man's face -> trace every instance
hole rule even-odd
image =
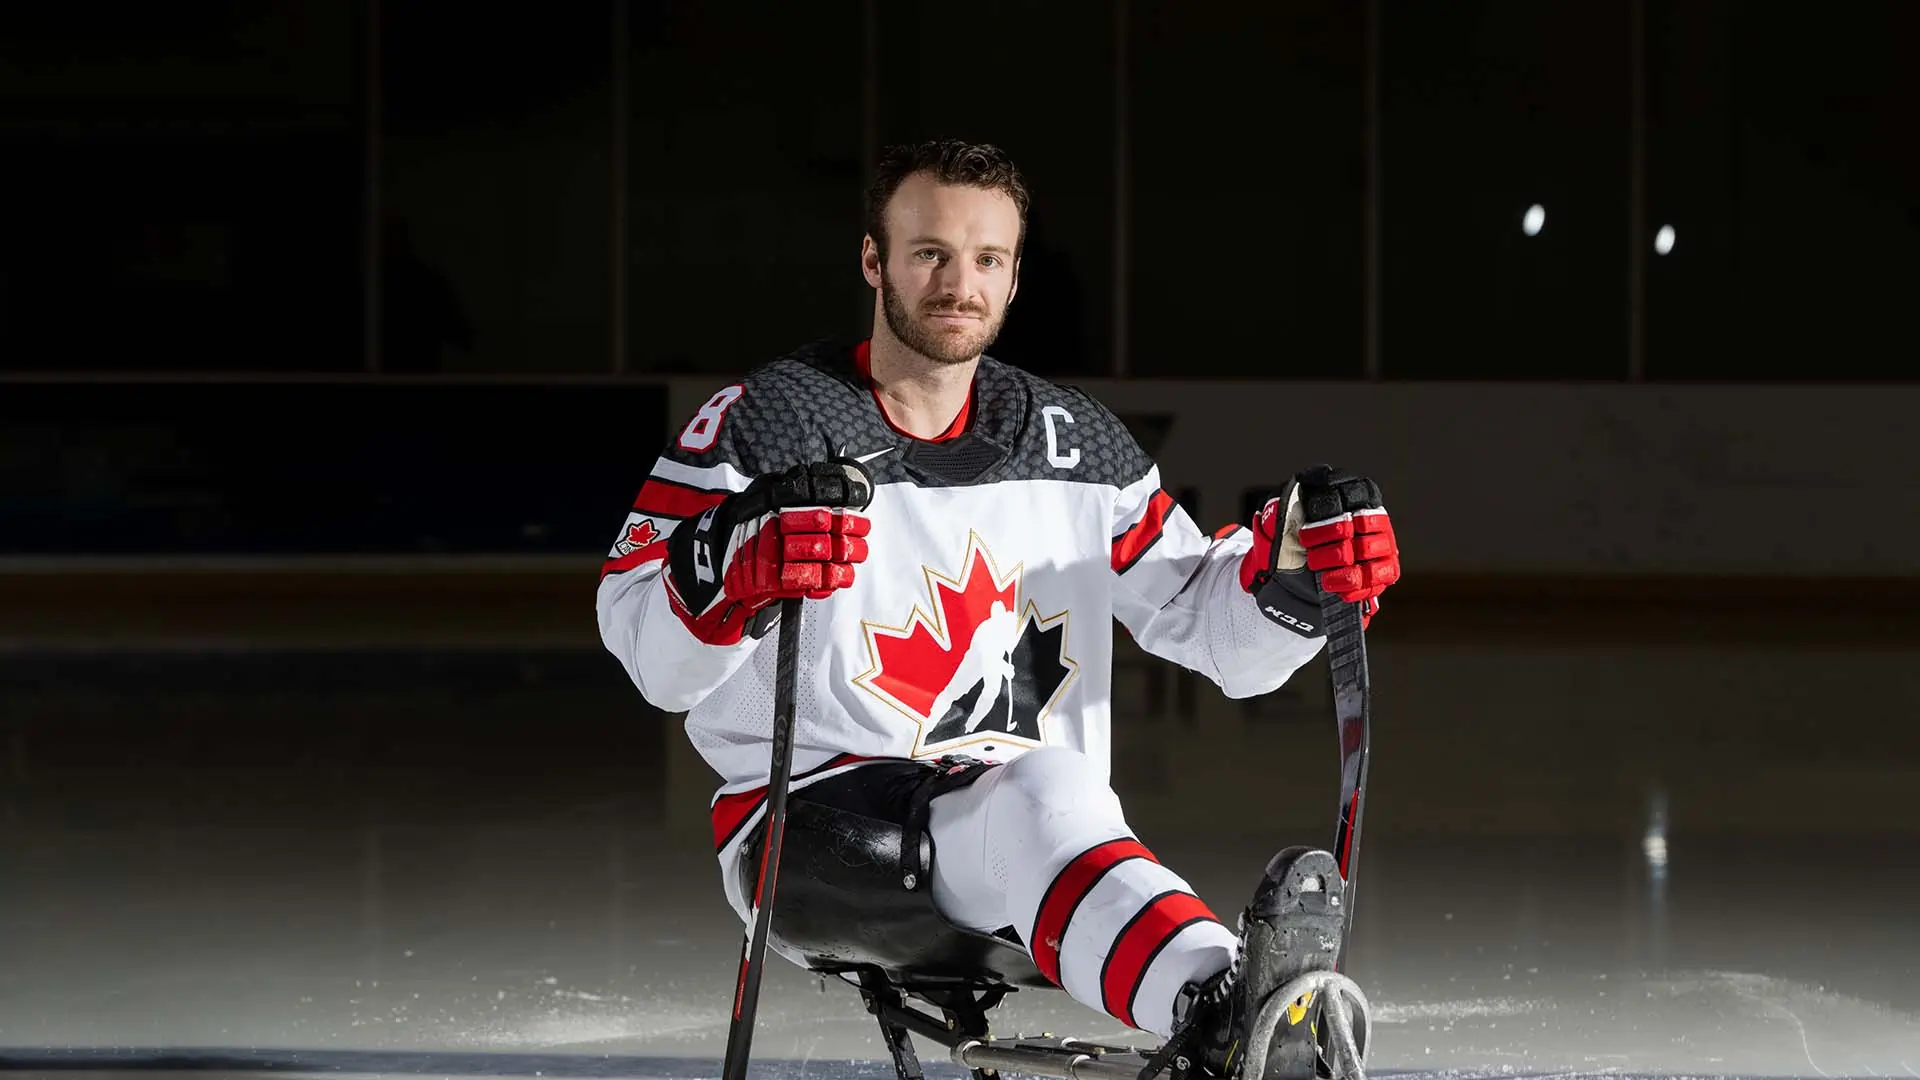
[[[914,351],[942,363],[965,363],[980,355],[998,335],[1017,284],[1015,250],[1020,234],[1019,212],[1013,200],[1001,192],[966,186],[938,184],[925,173],[909,177],[898,189],[887,209],[888,257],[882,264],[870,237],[862,257],[869,282],[881,291],[883,314],[892,333]]]

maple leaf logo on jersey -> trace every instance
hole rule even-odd
[[[1078,669],[1066,652],[1067,611],[1042,617],[1036,603],[1021,596],[1022,565],[1000,575],[979,536],[972,533],[956,579],[924,567],[931,609],[916,607],[901,627],[864,623],[872,667],[853,681],[908,715],[921,727],[914,756],[930,756],[972,743],[1015,743],[1037,747],[1043,740],[1042,722]]]
[[[615,550],[618,555],[625,556],[648,545],[659,537],[651,520],[643,519],[627,526],[624,536],[615,544]]]

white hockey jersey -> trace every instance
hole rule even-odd
[[[935,758],[952,752],[1002,762],[1043,744],[1074,748],[1108,767],[1114,620],[1148,651],[1205,675],[1233,698],[1275,690],[1323,646],[1269,622],[1240,584],[1237,567],[1252,538],[1244,527],[1208,536],[1162,488],[1157,468],[1118,418],[1087,395],[983,357],[966,410],[945,439],[919,441],[890,425],[865,375],[865,343],[818,343],[755,371],[715,394],[657,459],[604,565],[596,602],[603,641],[652,705],[686,715],[686,732],[722,781],[714,806],[716,847],[724,854],[755,812],[769,772],[776,663],[775,634],[717,647],[696,639],[671,608],[664,582],[667,537],[676,526],[762,474],[840,454],[862,460],[875,478],[868,556],[851,587],[804,606],[793,766],[796,787],[871,758]]]

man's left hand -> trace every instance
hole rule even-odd
[[[1322,465],[1301,471],[1277,498],[1269,501],[1255,518],[1253,547],[1243,559],[1241,578],[1248,591],[1260,599],[1263,611],[1276,621],[1299,632],[1303,623],[1318,624],[1317,601],[1320,590],[1362,605],[1363,626],[1379,608],[1384,590],[1400,579],[1398,544],[1377,485],[1372,480]],[[1303,628],[1310,634],[1319,629],[1316,624]]]

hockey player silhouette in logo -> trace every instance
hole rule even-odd
[[[1303,932],[1282,900],[1341,886],[1330,853],[1290,847],[1263,869],[1237,932],[1137,840],[1110,785],[1109,740],[1151,738],[1113,697],[1114,622],[1148,653],[1204,675],[1232,699],[1273,692],[1325,648],[1320,590],[1372,612],[1399,574],[1399,551],[1377,484],[1327,466],[1298,470],[1244,526],[1204,532],[1164,489],[1158,466],[1111,411],[1083,390],[1057,384],[987,355],[1016,295],[1029,198],[1022,174],[998,147],[945,140],[888,149],[869,189],[860,270],[874,294],[868,337],[817,341],[716,388],[658,455],[602,569],[597,602],[602,639],[650,704],[685,716],[689,739],[720,780],[711,812],[724,897],[751,924],[742,855],[762,819],[770,766],[769,709],[778,651],[767,639],[784,598],[805,598],[791,796],[903,827],[921,811],[934,856],[915,883],[948,923],[1020,943],[1039,972],[1081,1003],[1185,1046],[1175,1072],[1240,1080],[1305,1080],[1319,1005],[1303,1005],[1270,1040],[1266,1076],[1238,1078],[1241,1050],[1268,995],[1299,973],[1332,967],[1343,932]],[[641,547],[620,543],[643,521],[658,533]],[[1306,389],[1275,409],[1315,407]],[[823,459],[841,447],[861,465]]]
[[[1014,731],[1013,696],[1011,692],[1015,673],[1013,658],[1017,617],[996,599],[987,618],[974,631],[972,640],[951,684],[935,700],[933,715],[941,718],[925,739],[928,744],[944,743],[978,731],[986,723],[988,731]],[[1021,734],[1038,742],[1038,731]],[[964,693],[955,692],[965,686]]]
[[[1018,619],[997,599],[987,620],[975,631],[973,641],[951,685],[936,698],[932,715],[939,719],[923,738],[927,747],[937,747],[982,732],[1007,735],[1019,740],[1042,741],[1041,718],[1044,709],[1071,674],[1062,654],[1063,627],[1043,628],[1035,618]]]

